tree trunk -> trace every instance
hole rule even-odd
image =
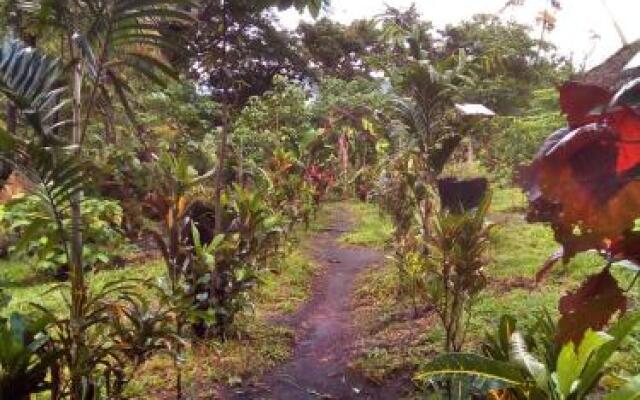
[[[82,214],[81,205],[83,194],[78,191],[71,200],[71,244],[70,248],[71,308],[70,330],[72,343],[70,364],[71,384],[71,400],[82,400],[84,371],[82,356],[85,344],[85,334],[83,326],[84,309],[87,295],[87,291],[84,278],[83,259]],[[74,66],[72,79],[73,113],[72,143],[77,145],[81,142],[82,128],[82,97],[83,65],[79,60]],[[80,54],[74,40],[70,37],[75,58]]]
[[[222,218],[223,216],[221,199],[225,184],[224,179],[226,160],[228,136],[229,110],[226,82],[222,82],[223,90],[222,123],[221,135],[219,142],[218,155],[215,188],[214,198],[215,216],[214,237],[223,233],[223,223]],[[223,58],[222,60],[223,68],[226,68],[227,56],[227,36],[228,32],[227,15],[227,0],[222,0],[222,32],[223,38],[222,42],[223,48]]]
[[[6,122],[7,132],[12,135],[16,135],[17,131],[18,113],[17,107],[15,105],[11,100],[7,100],[6,109]]]
[[[18,110],[13,101],[6,99],[6,130],[11,136],[15,136],[17,133],[18,119]],[[7,24],[10,32],[17,38],[21,38],[22,34],[21,23],[21,14],[19,9],[13,9],[8,13]],[[12,166],[8,163],[0,162],[0,172],[3,176],[0,177],[2,181],[9,178],[13,170]],[[0,188],[5,183],[0,181]]]
[[[222,128],[219,142],[218,155],[215,188],[214,200],[215,214],[215,235],[223,234],[223,222],[222,220],[223,216],[221,200],[225,182],[225,170],[227,150],[228,134],[228,122],[229,112],[228,107],[225,103],[223,107]]]

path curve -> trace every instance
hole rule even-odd
[[[262,378],[260,382],[248,387],[236,389],[228,398],[253,400],[262,399],[285,400],[328,399],[399,399],[398,388],[383,388],[376,386],[349,372],[347,367],[349,358],[357,337],[354,329],[351,303],[356,276],[363,270],[380,264],[385,256],[380,252],[368,248],[340,245],[337,239],[352,226],[349,213],[342,205],[332,212],[328,228],[311,238],[311,256],[325,267],[323,274],[314,281],[312,299],[287,321],[296,329],[296,342],[291,360]]]

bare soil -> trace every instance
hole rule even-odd
[[[292,360],[249,385],[229,390],[226,397],[230,399],[272,399],[276,400],[319,399],[401,399],[402,385],[379,386],[364,379],[349,369],[349,360],[356,343],[358,335],[354,328],[354,318],[352,312],[352,298],[356,276],[365,269],[374,267],[383,261],[383,254],[373,249],[342,245],[336,240],[355,223],[345,209],[339,208],[331,215],[329,227],[312,238],[311,256],[325,267],[314,283],[312,299],[285,322],[296,330],[296,339]]]

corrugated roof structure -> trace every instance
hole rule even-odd
[[[489,109],[485,106],[481,104],[467,103],[461,104],[455,104],[455,108],[457,109],[459,113],[465,116],[481,116],[492,117],[496,115],[495,112]]]

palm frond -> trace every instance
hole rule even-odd
[[[42,219],[34,219],[32,226],[26,227],[26,231],[31,232],[31,235],[24,235],[25,240],[38,233],[42,233],[41,229],[47,225],[42,222],[46,220],[55,222],[57,228],[56,237],[69,257],[68,250],[69,228],[66,222],[68,213],[73,197],[83,190],[86,179],[86,166],[78,160],[73,147],[43,147],[37,143],[21,140],[11,137],[5,132],[0,132],[0,161],[10,164],[33,184],[32,193],[40,202],[43,213]]]
[[[494,360],[473,354],[455,353],[450,353],[438,357],[426,366],[417,374],[415,379],[421,382],[438,381],[449,380],[453,378],[466,378],[473,381],[473,386],[478,390],[485,393],[491,390],[526,386],[528,384],[526,378],[521,371],[510,363]]]
[[[61,66],[58,59],[48,56],[38,50],[27,46],[19,40],[5,37],[0,49],[0,91],[13,101],[25,116],[26,119],[40,137],[52,138],[55,129],[66,122],[58,120],[58,114],[68,102],[62,98],[65,88],[61,86]]]

